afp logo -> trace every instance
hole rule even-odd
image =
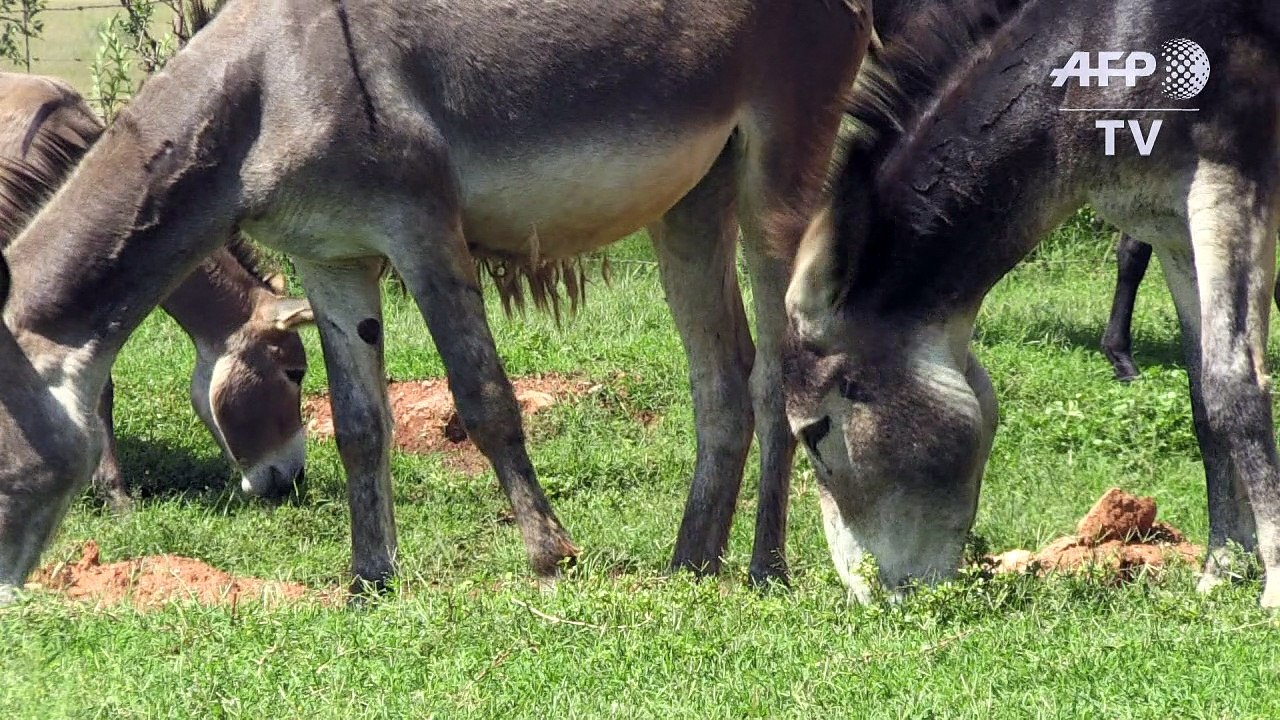
[[[1125,87],[1135,87],[1138,79],[1154,75],[1157,69],[1157,60],[1151,53],[1106,51],[1096,53],[1097,63],[1093,62],[1094,53],[1079,51],[1074,53],[1065,65],[1050,72],[1054,87],[1061,87],[1075,77],[1081,87],[1099,86],[1108,87],[1111,79],[1123,79]],[[1161,47],[1165,75],[1161,82],[1161,92],[1167,97],[1180,100],[1192,99],[1202,91],[1208,82],[1211,67],[1208,55],[1200,45],[1190,39],[1180,38],[1165,42]]]
[[[1211,69],[1208,55],[1200,45],[1188,39],[1174,39],[1164,43],[1161,49],[1165,64],[1166,75],[1161,84],[1161,92],[1172,99],[1188,100],[1197,96],[1207,84]]]
[[[1160,90],[1162,95],[1173,100],[1185,101],[1197,97],[1207,85],[1211,69],[1209,56],[1199,44],[1185,37],[1164,42],[1160,49],[1162,63],[1151,53],[1138,51],[1134,52],[1105,51],[1094,53],[1080,51],[1073,53],[1065,65],[1050,72],[1054,87],[1062,87],[1075,78],[1079,87],[1108,87],[1113,80],[1122,81],[1125,87],[1135,87],[1139,79],[1153,77],[1161,68]],[[1144,131],[1141,120],[1109,117],[1095,121],[1095,127],[1105,131],[1104,154],[1115,155],[1115,132],[1128,126],[1140,156],[1150,156],[1162,124],[1160,119],[1152,120],[1148,129]],[[1198,108],[1170,107],[1117,108],[1061,108],[1065,112],[1195,112]]]

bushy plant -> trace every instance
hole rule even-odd
[[[31,68],[31,40],[38,38],[43,31],[43,21],[41,16],[47,5],[47,0],[0,0],[0,57],[29,72]]]

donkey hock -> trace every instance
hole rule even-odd
[[[258,272],[250,248],[237,238],[220,248],[166,298],[162,306],[193,339],[198,353],[190,390],[194,408],[227,456],[243,474],[242,487],[251,494],[275,498],[291,492],[303,474],[304,436],[300,413],[300,382],[305,371],[305,351],[294,327],[311,319],[306,301],[284,298]],[[0,72],[0,247],[5,246],[72,170],[103,129],[84,100],[66,84],[51,78]],[[112,418],[113,388],[108,382],[97,411],[106,428],[104,453],[94,476],[95,489],[117,510],[129,506],[129,498],[116,456]]]
[[[868,552],[879,562],[879,581],[896,590],[912,579],[933,580],[954,573],[972,520],[997,417],[990,381],[968,348],[976,315],[986,292],[1057,224],[1087,201],[1112,223],[1155,248],[1174,296],[1184,337],[1194,423],[1205,463],[1211,536],[1201,586],[1207,589],[1232,574],[1228,541],[1258,551],[1267,572],[1262,604],[1280,606],[1280,482],[1264,354],[1280,207],[1280,30],[1258,3],[1235,1],[1212,5],[1084,0],[1067,12],[1047,0],[969,2],[966,23],[940,13],[927,15],[886,48],[880,63],[864,70],[852,114],[861,131],[851,145],[830,212],[812,226],[798,254],[786,304],[794,327],[787,357],[788,413],[820,474],[826,532],[833,558],[853,593],[865,598],[871,590],[855,570]],[[1194,38],[1212,58],[1213,72],[1191,112],[1166,113],[1158,147],[1149,157],[1125,146],[1112,157],[1102,153],[1092,119],[1059,108],[1186,108],[1188,103],[1162,96],[1159,83],[1053,88],[1048,78],[1061,59],[1080,47],[1157,47],[1170,38]]]
[[[42,445],[15,431],[0,434],[0,536],[15,549],[0,557],[0,582],[19,582],[54,525],[11,510],[32,498],[52,508],[83,478],[82,422],[122,341],[172,284],[237,225],[292,256],[315,312],[329,375],[339,452],[347,472],[355,581],[380,583],[393,573],[396,544],[388,466],[389,415],[383,363],[379,282],[385,258],[398,270],[436,340],[461,417],[509,497],[535,571],[549,576],[577,552],[543,495],[526,452],[518,408],[485,319],[474,260],[531,279],[536,300],[558,276],[580,290],[570,260],[648,224],[659,256],[664,286],[689,358],[698,431],[694,479],[672,562],[710,572],[719,566],[754,426],[762,445],[761,506],[752,569],[760,577],[781,575],[787,481],[794,447],[779,388],[787,263],[769,252],[791,255],[820,193],[843,102],[865,48],[870,23],[854,2],[775,0],[524,2],[513,0],[395,3],[367,0],[233,0],[137,97],[8,252],[16,288],[6,319],[9,353],[31,370],[7,391],[39,398],[40,403],[5,403],[0,423],[56,422],[69,441]],[[752,346],[733,263],[739,220],[754,284],[759,346]],[[38,266],[64,279],[51,294],[26,293]],[[87,315],[70,315],[65,301],[86,294],[109,299]],[[23,494],[5,492],[20,481]]]

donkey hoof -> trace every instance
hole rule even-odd
[[[386,572],[364,576],[357,574],[349,587],[349,595],[348,604],[353,607],[362,606],[371,600],[386,594],[391,586],[394,576],[392,572]]]
[[[550,540],[544,543],[537,549],[530,549],[530,562],[535,573],[539,578],[552,579],[559,577],[565,572],[577,566],[580,551],[561,530]]]
[[[1271,610],[1280,609],[1280,577],[1273,578],[1269,573],[1264,582],[1264,588],[1260,598],[1260,607]]]
[[[749,570],[748,579],[750,585],[757,590],[766,591],[775,588],[786,589],[790,587],[789,576],[785,562],[780,563],[773,563],[762,566],[758,566],[753,563]]]
[[[683,557],[677,555],[671,562],[670,567],[672,572],[687,571],[700,578],[718,575],[721,568],[721,560],[717,557],[714,561],[701,558]]]
[[[1106,355],[1112,366],[1115,379],[1120,382],[1127,383],[1140,377],[1140,371],[1132,357],[1127,354],[1104,350],[1104,354]]]

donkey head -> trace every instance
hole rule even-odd
[[[817,472],[826,536],[839,574],[857,600],[868,601],[878,580],[895,597],[910,580],[934,581],[955,572],[974,518],[981,475],[995,429],[996,410],[989,379],[967,349],[974,313],[960,307],[948,318],[890,311],[882,300],[850,289],[863,281],[848,266],[866,240],[868,221],[836,223],[825,213],[813,222],[801,246],[786,300],[791,327],[784,358],[788,418]],[[874,556],[878,577],[863,560]]]
[[[253,313],[248,321],[237,327],[213,353],[200,349],[191,387],[191,397],[194,409],[221,446],[226,456],[242,473],[241,488],[249,495],[278,500],[292,494],[304,479],[305,455],[305,433],[300,412],[301,385],[306,369],[306,354],[296,329],[315,320],[306,300],[282,297],[275,288],[256,288],[252,294]]]

